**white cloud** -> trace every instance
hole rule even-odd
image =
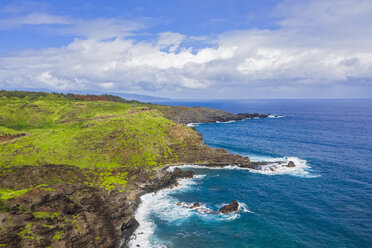
[[[85,37],[89,39],[94,39],[98,40],[105,39],[120,37],[125,37],[131,35],[133,31],[142,29],[146,26],[141,23],[132,21],[119,19],[109,18],[100,18],[92,20],[72,20],[71,25],[67,27],[60,29],[62,33],[71,34]]]
[[[61,24],[71,24],[71,20],[68,18],[61,16],[52,15],[44,13],[32,13],[27,15],[19,17],[10,18],[4,19],[0,19],[0,29],[10,29],[23,26],[24,25],[40,25]]]
[[[240,97],[245,96],[245,89],[253,92],[270,91],[287,92],[297,94],[306,87],[312,86],[318,88],[352,82],[359,79],[369,85],[372,81],[372,29],[368,24],[372,23],[372,2],[365,0],[339,0],[326,1],[314,0],[312,1],[286,1],[279,6],[277,12],[282,17],[277,30],[241,30],[222,34],[216,39],[211,40],[209,47],[198,49],[185,46],[188,40],[197,41],[198,39],[177,33],[167,32],[160,33],[152,40],[137,41],[127,35],[134,31],[145,27],[140,23],[116,19],[98,19],[89,21],[77,20],[70,20],[70,32],[84,37],[73,41],[65,47],[26,51],[0,57],[0,87],[10,88],[23,87],[48,88],[52,90],[106,90],[144,93],[154,91],[161,92],[176,92],[180,98],[183,92],[188,92],[188,97],[195,96],[192,92],[214,92],[216,97],[223,97],[228,94]],[[45,17],[21,22],[23,23],[53,23],[53,19]],[[68,20],[56,18],[54,24]],[[208,45],[208,37],[203,37],[201,41]]]
[[[186,37],[187,36],[177,33],[168,32],[164,32],[159,34],[157,45],[159,48],[160,49],[169,49],[167,50],[171,53],[174,53],[177,49],[181,43]]]
[[[142,23],[122,19],[108,18],[99,18],[91,20],[83,20],[70,18],[63,16],[52,15],[44,13],[32,13],[23,16],[3,19],[0,19],[0,29],[7,30],[16,28],[20,28],[26,25],[53,25],[53,34],[72,35],[89,39],[95,39],[99,40],[132,35],[132,31],[142,29],[146,26]]]

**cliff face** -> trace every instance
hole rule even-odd
[[[32,181],[48,181],[48,177],[52,175],[59,178],[53,185],[39,185],[30,189],[22,195],[7,200],[0,215],[1,228],[0,233],[0,243],[10,247],[113,247],[126,246],[125,240],[127,240],[138,225],[134,217],[134,213],[139,201],[139,196],[144,193],[152,191],[175,184],[177,178],[186,177],[192,177],[192,173],[174,170],[174,172],[156,171],[150,176],[144,172],[136,171],[132,173],[137,179],[128,183],[124,192],[117,189],[106,190],[96,186],[89,186],[82,183],[67,183],[70,172],[84,180],[84,171],[78,168],[64,165],[46,165],[37,167],[26,166],[21,169],[15,169],[12,175],[6,181],[6,185],[14,184],[17,178],[22,178],[26,175],[33,178],[21,183],[23,187],[28,187]]]
[[[3,91],[0,96],[0,245],[11,247],[119,247],[121,240],[126,240],[138,224],[133,216],[140,195],[175,183],[177,177],[189,177],[191,173],[184,173],[178,170],[171,173],[162,170],[164,165],[189,163],[219,166],[231,164],[247,167],[253,166],[247,157],[229,154],[224,149],[214,149],[205,145],[201,135],[194,130],[178,123],[227,121],[238,116],[222,111],[199,108],[183,108],[183,112],[178,111],[179,107],[173,107],[120,101],[116,98],[106,97],[102,98],[90,96],[77,99],[70,95],[22,93],[21,97],[15,93],[9,94]]]

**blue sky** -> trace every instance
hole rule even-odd
[[[88,20],[99,18],[115,18],[133,21],[146,24],[146,29],[135,32],[144,36],[139,39],[151,39],[151,35],[166,31],[180,33],[191,36],[199,36],[223,33],[228,30],[254,28],[275,28],[276,24],[273,10],[279,2],[278,0],[251,1],[243,0],[215,1],[207,0],[202,1],[192,0],[160,0],[125,0],[109,1],[45,1],[41,2],[19,1],[2,1],[0,6],[3,10],[0,16],[4,19],[16,18],[20,16],[35,13],[47,13],[51,15],[77,19]],[[15,51],[30,48],[56,47],[68,44],[74,39],[74,35],[68,34],[62,35],[54,33],[53,29],[64,25],[56,24],[42,25],[25,25],[2,30],[0,44],[1,52]]]
[[[168,1],[163,0],[89,1],[10,1],[2,0],[0,4],[0,88],[57,91],[72,91],[123,92],[175,98],[327,98],[372,98],[372,2],[368,0],[302,0],[269,0],[265,1],[239,0],[212,1],[208,0]]]

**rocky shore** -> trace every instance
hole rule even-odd
[[[119,247],[127,247],[129,239],[138,226],[135,216],[135,211],[139,204],[141,195],[168,187],[177,186],[177,178],[188,178],[193,177],[193,171],[186,171],[176,168],[171,172],[167,170],[168,165],[157,169],[150,177],[145,170],[132,172],[137,176],[136,180],[128,183],[126,193],[115,190],[108,191],[97,187],[78,184],[55,184],[46,188],[36,188],[20,197],[11,199],[5,203],[9,210],[7,214],[0,213],[0,222],[6,225],[11,218],[13,225],[6,232],[0,231],[0,243],[7,244],[11,247]],[[181,159],[185,164],[189,163],[220,167],[234,165],[246,168],[253,168],[258,165],[249,161],[248,157],[230,154],[223,149],[213,149],[201,143],[197,146],[190,147]],[[14,179],[22,176],[16,174],[32,175],[34,180],[45,176],[44,171],[52,171],[57,174],[68,174],[66,168],[78,177],[83,177],[82,172],[72,166],[60,165],[45,165],[37,168],[31,167],[24,167],[15,172]],[[27,239],[22,239],[17,233],[23,232]],[[7,182],[11,183],[13,179],[8,177]],[[43,216],[47,212],[52,214]],[[29,223],[25,228],[24,223]],[[36,241],[33,237],[39,237]],[[55,235],[61,233],[60,237]]]

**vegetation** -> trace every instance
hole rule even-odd
[[[59,242],[66,237],[66,231],[77,234],[84,231],[84,217],[80,217],[75,203],[100,199],[95,196],[96,192],[128,192],[130,187],[135,188],[137,183],[153,177],[156,168],[165,164],[178,162],[181,150],[186,148],[188,143],[200,140],[198,134],[192,129],[175,123],[163,116],[170,107],[125,100],[119,97],[108,95],[99,96],[16,91],[0,91],[0,214],[7,214],[10,220],[0,223],[0,234],[17,235],[6,242],[20,239],[24,246],[49,246],[51,242]],[[12,221],[13,214],[21,214],[25,219],[23,223],[15,225]],[[39,234],[52,235],[46,241]],[[65,193],[64,188],[68,188],[70,193]],[[56,195],[55,200],[47,201]],[[97,236],[97,242],[103,241]]]
[[[60,214],[61,213],[55,212],[56,213],[44,212],[32,212],[33,216],[39,219],[50,218],[50,219],[59,218]]]
[[[138,103],[134,105],[120,102],[72,100],[64,95],[42,93],[6,92],[0,91],[0,135],[4,136],[24,133],[28,134],[14,142],[10,139],[0,147],[0,166],[4,168],[18,166],[32,165],[36,166],[46,164],[66,164],[88,169],[101,168],[132,167],[142,166],[153,168],[158,166],[165,162],[174,162],[178,159],[169,148],[171,144],[184,142],[181,136],[176,138],[169,135],[175,127],[179,129],[184,128],[183,132],[190,132],[189,129],[179,126],[169,120],[162,117],[162,113],[143,104]]]
[[[0,189],[0,201],[2,201],[14,198],[15,197],[22,195],[28,192],[28,189],[17,190],[5,189]]]

